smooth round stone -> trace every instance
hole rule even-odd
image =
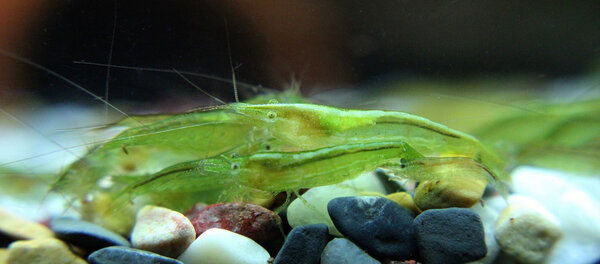
[[[270,252],[276,254],[283,244],[284,238],[280,228],[281,220],[279,216],[272,211],[257,205],[246,203],[221,203],[207,206],[199,210],[192,209],[189,215],[192,224],[195,229],[196,236],[200,235],[207,230],[211,228],[219,228],[231,231],[252,239]]]
[[[269,253],[257,243],[246,237],[230,231],[218,228],[212,228],[202,233],[177,259],[187,264],[204,264],[225,263],[248,264],[265,264],[270,258]]]
[[[334,223],[340,232],[369,253],[377,256],[386,257],[393,259],[409,259],[414,255],[415,249],[414,236],[411,226],[413,219],[413,214],[409,210],[386,198],[380,197],[366,196],[364,197],[341,197],[331,200],[328,205],[328,211]]]
[[[454,178],[450,179],[428,180],[420,182],[415,191],[414,199],[415,203],[420,210],[426,210],[431,209],[457,207],[468,208],[472,206],[480,200],[485,190],[486,185],[486,181],[477,179],[459,178]]]
[[[385,193],[385,188],[374,173],[366,173],[355,179],[345,181],[339,184],[317,187],[309,189],[306,193],[302,194],[302,199],[296,199],[287,207],[287,218],[291,227],[297,227],[311,224],[324,223],[328,225],[330,234],[337,236],[343,236],[332,222],[327,210],[327,205],[329,201],[337,197],[353,196],[357,196],[367,192]]]
[[[148,251],[118,246],[111,246],[96,251],[89,255],[87,259],[90,264],[118,264],[125,263],[148,264],[184,264],[180,261],[157,254]]]
[[[382,263],[373,258],[349,240],[344,238],[335,238],[327,244],[321,255],[321,264],[346,264],[350,263],[373,264],[380,264]]]
[[[289,263],[302,264],[314,264],[318,263],[324,248],[329,240],[328,226],[324,224],[312,224],[293,228],[289,234],[282,248],[275,258],[273,264],[285,264]]]
[[[561,171],[525,166],[520,166],[514,170],[511,176],[513,188],[516,194],[528,196],[536,200],[558,220],[564,235],[556,243],[544,262],[549,264],[570,263],[591,263],[600,258],[600,243],[590,241],[600,241],[600,191],[600,177],[591,177],[578,174],[572,174]]]
[[[424,263],[432,264],[441,263],[446,264],[459,263],[463,263],[480,259],[486,256],[487,251],[483,226],[479,216],[471,210],[462,208],[450,208],[446,209],[433,209],[425,211],[415,218],[413,225],[414,230],[420,257]]]
[[[138,213],[136,217],[136,222],[131,237],[131,243],[133,247],[152,252],[169,257],[174,258],[178,257],[196,238],[196,233],[194,227],[187,217],[180,213],[166,208],[149,205],[142,208]]]
[[[6,261],[7,264],[25,263],[48,264],[64,263],[65,264],[84,264],[87,262],[71,252],[68,246],[62,241],[55,238],[37,238],[39,239],[17,241],[12,243],[11,244],[8,249],[8,255]]]
[[[540,203],[528,197],[522,196],[511,196],[509,200],[509,206],[502,211],[496,223],[495,236],[498,243],[504,252],[508,255],[523,263],[542,263],[554,245],[562,235],[562,231],[557,221],[552,214],[545,209]]]
[[[50,227],[60,239],[82,248],[92,251],[102,248],[112,246],[121,246],[130,247],[129,241],[117,234],[92,223],[70,218],[56,218],[51,221]]]
[[[17,215],[0,208],[0,242],[1,246],[7,246],[11,241],[18,240],[31,239],[53,237],[54,233],[49,229],[45,226],[40,224],[23,218]]]
[[[396,192],[386,195],[385,197],[408,209],[415,215],[417,215],[421,213],[421,211],[416,205],[412,197],[409,193],[405,192]]]

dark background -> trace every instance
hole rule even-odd
[[[181,70],[231,78],[227,34],[230,38],[231,54],[239,81],[282,89],[294,78],[301,81],[303,93],[340,87],[359,87],[382,79],[421,76],[428,78],[466,78],[473,76],[533,75],[545,79],[568,77],[586,73],[597,62],[600,51],[600,1],[404,1],[219,1],[97,1],[49,1],[29,2],[28,8],[12,9],[10,18],[5,16],[4,27],[10,26],[15,32],[0,39],[0,48],[27,58],[51,69],[84,86],[99,96],[104,96],[107,68],[72,63],[76,61],[107,63],[112,42],[112,64]],[[176,74],[112,68],[110,74],[110,101],[125,100],[152,103],[163,100],[202,100],[202,96]],[[5,57],[0,60],[0,67],[4,68],[0,84],[3,99],[43,98],[47,103],[73,102],[96,103],[87,96],[44,72]],[[190,78],[200,87],[221,98],[232,100],[231,84],[204,78]],[[5,11],[10,10],[10,0],[0,0]]]

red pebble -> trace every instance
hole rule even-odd
[[[284,238],[280,228],[281,220],[279,216],[272,211],[257,205],[246,203],[220,203],[207,206],[203,208],[195,205],[185,214],[190,220],[195,229],[197,237],[205,231],[211,228],[218,228],[225,229],[240,234],[249,238],[260,244],[272,254],[276,254],[283,244]]]

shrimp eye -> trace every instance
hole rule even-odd
[[[267,144],[265,147],[265,149],[268,150],[266,151],[271,150],[271,145]]]
[[[240,164],[238,163],[233,163],[232,165],[231,163],[231,168],[232,170],[236,170],[240,168]]]
[[[270,119],[273,119],[277,117],[277,114],[274,112],[271,111],[267,113],[267,117]]]
[[[405,168],[407,167],[406,162],[407,161],[403,158],[401,159],[400,160],[400,168],[404,169]]]

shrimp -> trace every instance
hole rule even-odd
[[[411,160],[424,157],[457,156],[470,158],[474,162],[489,169],[492,174],[505,177],[502,161],[473,137],[420,117],[400,112],[373,110],[350,110],[321,105],[285,103],[261,104],[236,103],[169,117],[141,126],[135,126],[124,131],[113,139],[98,146],[72,165],[61,174],[52,189],[82,197],[96,190],[113,193],[126,192],[134,196],[155,196],[159,193],[185,193],[206,201],[227,201],[249,198],[242,193],[252,190],[267,196],[283,191],[289,192],[312,187],[338,183],[379,167],[400,168],[400,159]],[[176,199],[169,207],[189,206]],[[100,184],[108,176],[115,185]],[[223,195],[223,191],[236,194]],[[233,185],[238,192],[231,191]]]

